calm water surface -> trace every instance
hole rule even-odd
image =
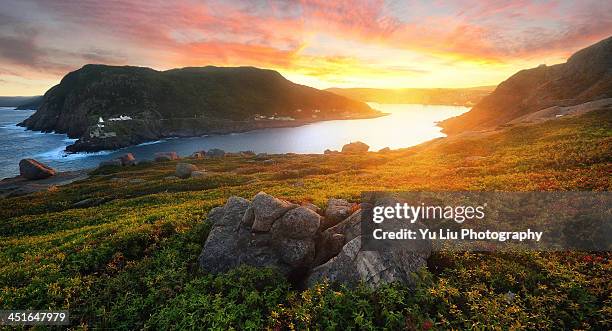
[[[52,134],[29,131],[15,125],[35,112],[31,110],[15,110],[11,108],[0,108],[0,178],[18,175],[18,161],[23,158],[34,158],[59,170],[72,170],[94,167],[102,161],[110,159],[127,152],[131,152],[140,160],[152,159],[155,152],[164,151],[175,151],[183,157],[197,150],[207,150],[213,148],[220,148],[230,152],[245,150],[270,153],[323,153],[324,149],[340,150],[343,145],[349,142],[358,140],[367,143],[374,151],[388,146],[393,149],[413,146],[432,139],[445,136],[436,125],[438,121],[464,113],[470,109],[465,107],[404,104],[385,104],[369,103],[374,108],[391,114],[390,115],[373,119],[351,120],[320,122],[293,128],[279,128],[258,130],[244,133],[186,138],[168,139],[125,148],[117,151],[109,152],[66,154],[63,149],[75,141],[62,134]]]

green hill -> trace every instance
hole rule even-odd
[[[149,68],[126,66],[86,65],[80,69],[66,75],[59,84],[47,91],[37,112],[21,124],[29,129],[50,132],[67,133],[70,138],[82,138],[80,145],[85,149],[111,149],[170,136],[195,136],[219,131],[224,132],[242,131],[267,126],[261,123],[253,124],[255,115],[270,117],[292,117],[296,122],[284,125],[295,125],[300,121],[309,122],[328,119],[339,119],[375,116],[380,114],[364,103],[328,92],[290,82],[277,72],[250,67],[199,67],[157,71]],[[134,121],[119,124],[110,129],[118,134],[116,138],[105,140],[89,141],[88,131],[101,117],[105,119],[123,115],[130,116]],[[276,120],[269,126],[279,126]]]

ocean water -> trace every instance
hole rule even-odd
[[[220,148],[230,152],[249,150],[259,153],[323,153],[324,149],[340,150],[344,144],[358,140],[370,145],[370,150],[376,150],[386,147],[394,149],[413,146],[432,139],[445,136],[435,123],[447,118],[459,115],[469,110],[465,107],[404,104],[385,104],[369,103],[374,108],[390,114],[386,116],[372,119],[325,121],[292,128],[281,128],[257,130],[243,133],[185,138],[172,138],[125,148],[115,151],[68,154],[64,152],[65,147],[73,143],[66,135],[28,131],[15,125],[33,114],[34,110],[16,110],[12,108],[0,108],[0,178],[11,177],[19,174],[18,162],[23,158],[34,158],[59,170],[72,170],[95,167],[102,161],[114,158],[124,153],[131,152],[138,160],[150,160],[157,151],[174,151],[183,156],[189,156],[193,151]]]

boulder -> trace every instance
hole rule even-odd
[[[256,155],[255,152],[251,151],[252,150],[249,150],[245,151],[241,151],[239,152],[241,156],[246,157],[254,156]]]
[[[400,248],[389,251],[363,251],[361,245],[361,208],[334,226],[321,232],[321,216],[305,206],[297,206],[260,191],[251,202],[239,197],[230,197],[224,206],[211,209],[205,221],[213,224],[198,261],[201,268],[212,273],[221,273],[242,265],[274,268],[292,279],[311,285],[327,280],[352,285],[363,282],[373,287],[386,283],[397,282],[407,285],[413,285],[412,273],[425,266],[430,250],[419,251]]]
[[[272,225],[271,233],[282,238],[288,238],[301,239],[314,237],[314,236],[319,228],[321,216],[315,212],[305,207],[300,206],[288,211]]]
[[[325,235],[321,234],[321,237],[316,239],[316,254],[315,258],[313,262],[313,266],[317,266],[322,264],[328,261],[335,256],[339,254],[346,242],[344,234],[336,233],[331,234],[327,232]]]
[[[225,206],[220,209],[214,209],[209,212],[210,219],[208,221],[214,224],[208,236],[198,261],[202,269],[212,273],[218,273],[225,272],[240,265],[240,260],[239,243],[246,241],[248,238],[248,231],[239,231],[242,217],[250,203],[245,199],[239,197],[232,196],[228,200]]]
[[[211,209],[208,214],[206,220],[208,222],[212,222],[210,223],[214,224],[222,218],[223,218],[224,214],[224,210],[225,210],[223,206],[219,206]]]
[[[120,159],[113,159],[105,161],[99,163],[99,167],[114,166],[122,166],[122,163]]]
[[[30,180],[44,179],[52,176],[56,175],[56,170],[41,163],[33,159],[22,159],[19,163],[20,176]]]
[[[245,214],[243,215],[242,224],[245,226],[250,228],[253,225],[255,217],[254,212],[252,205],[245,211]]]
[[[431,252],[431,241],[424,241],[410,245],[400,245],[393,247],[382,247],[377,250],[362,250],[361,216],[362,208],[352,214],[349,218],[322,232],[317,239],[316,253],[314,265],[321,264],[312,269],[306,283],[311,286],[326,279],[330,281],[349,285],[363,282],[372,287],[376,287],[382,284],[396,282],[409,286],[414,285],[413,273],[426,266],[427,260]],[[379,205],[392,206],[399,202],[396,198],[384,196],[379,197],[373,196],[370,202],[364,204],[364,208]],[[329,256],[334,254],[342,238],[345,243],[338,254],[325,261]],[[423,225],[417,222],[415,226],[420,227]]]
[[[384,153],[382,154],[390,152],[392,150],[388,147],[384,147],[386,148],[383,148],[378,151],[380,153]]]
[[[317,214],[322,215],[322,209],[312,203],[308,202],[304,202],[300,205],[306,208],[310,209],[317,213]]]
[[[275,268],[287,276],[299,270],[309,269],[315,256],[315,250],[314,233],[318,230],[313,228],[316,224],[318,215],[314,216],[310,210],[296,212],[291,216],[285,218],[286,224],[280,227],[277,233],[252,232],[252,225],[255,221],[256,211],[263,211],[258,206],[264,201],[264,205],[275,204],[284,206],[285,202],[279,200],[260,192],[251,203],[247,200],[237,197],[231,197],[223,207],[213,208],[208,215],[207,222],[213,223],[213,227],[206,241],[198,261],[200,266],[206,271],[214,273],[224,272],[243,264],[259,267],[268,267]],[[285,215],[276,213],[279,209],[287,212],[286,208],[276,209],[267,207],[263,209],[265,215],[282,220]],[[285,227],[295,223],[295,229]],[[305,235],[312,233],[309,237]]]
[[[274,222],[289,210],[297,207],[297,205],[291,203],[274,197],[263,192],[259,192],[253,199],[252,206],[253,206],[254,220],[252,227],[253,232],[269,232]]]
[[[325,155],[335,154],[339,153],[338,151],[330,150],[331,149],[326,149],[324,152]]]
[[[263,164],[267,165],[271,165],[276,163],[276,161],[272,159],[270,159],[262,161]]]
[[[361,251],[361,244],[362,236],[358,236],[349,242],[344,246],[339,254],[327,262],[312,269],[311,273],[306,282],[310,286],[325,280],[349,285],[353,285],[363,282],[371,287],[377,287],[382,284],[397,282],[407,285],[414,285],[414,280],[410,275],[426,265],[428,253],[398,249],[383,251]]]
[[[344,145],[341,152],[345,153],[364,153],[368,151],[369,150],[369,146],[363,142],[357,141],[358,142],[354,142]]]
[[[131,166],[136,165],[136,160],[132,153],[126,153],[118,158],[120,161],[122,166]]]
[[[313,261],[315,256],[315,245],[313,240],[282,239],[279,251],[280,255],[280,260],[293,268],[309,268]]]
[[[325,212],[325,220],[322,228],[328,228],[333,226],[350,216],[353,210],[355,205],[343,199],[330,198]]]
[[[177,153],[175,152],[158,152],[154,154],[154,160],[158,162],[166,161],[170,161],[179,159],[179,157]]]
[[[197,171],[198,169],[195,165],[187,163],[177,163],[176,168],[175,175],[180,178],[185,179],[191,177],[191,175],[193,171]]]
[[[206,151],[206,157],[211,158],[221,158],[225,156],[225,151],[221,149],[213,148],[214,149],[210,149],[207,153]]]
[[[206,153],[205,151],[196,151],[191,154],[190,157],[196,159],[201,159],[205,157]]]

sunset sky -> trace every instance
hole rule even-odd
[[[151,67],[161,70],[178,67],[211,65],[226,66],[248,65],[276,69],[290,80],[319,88],[337,87],[464,87],[497,84],[518,70],[540,65],[563,62],[574,51],[612,35],[612,1],[337,1],[315,0],[289,1],[100,1],[84,0],[58,1],[0,0],[0,95],[27,95],[42,94],[65,74],[87,63],[126,64]]]

